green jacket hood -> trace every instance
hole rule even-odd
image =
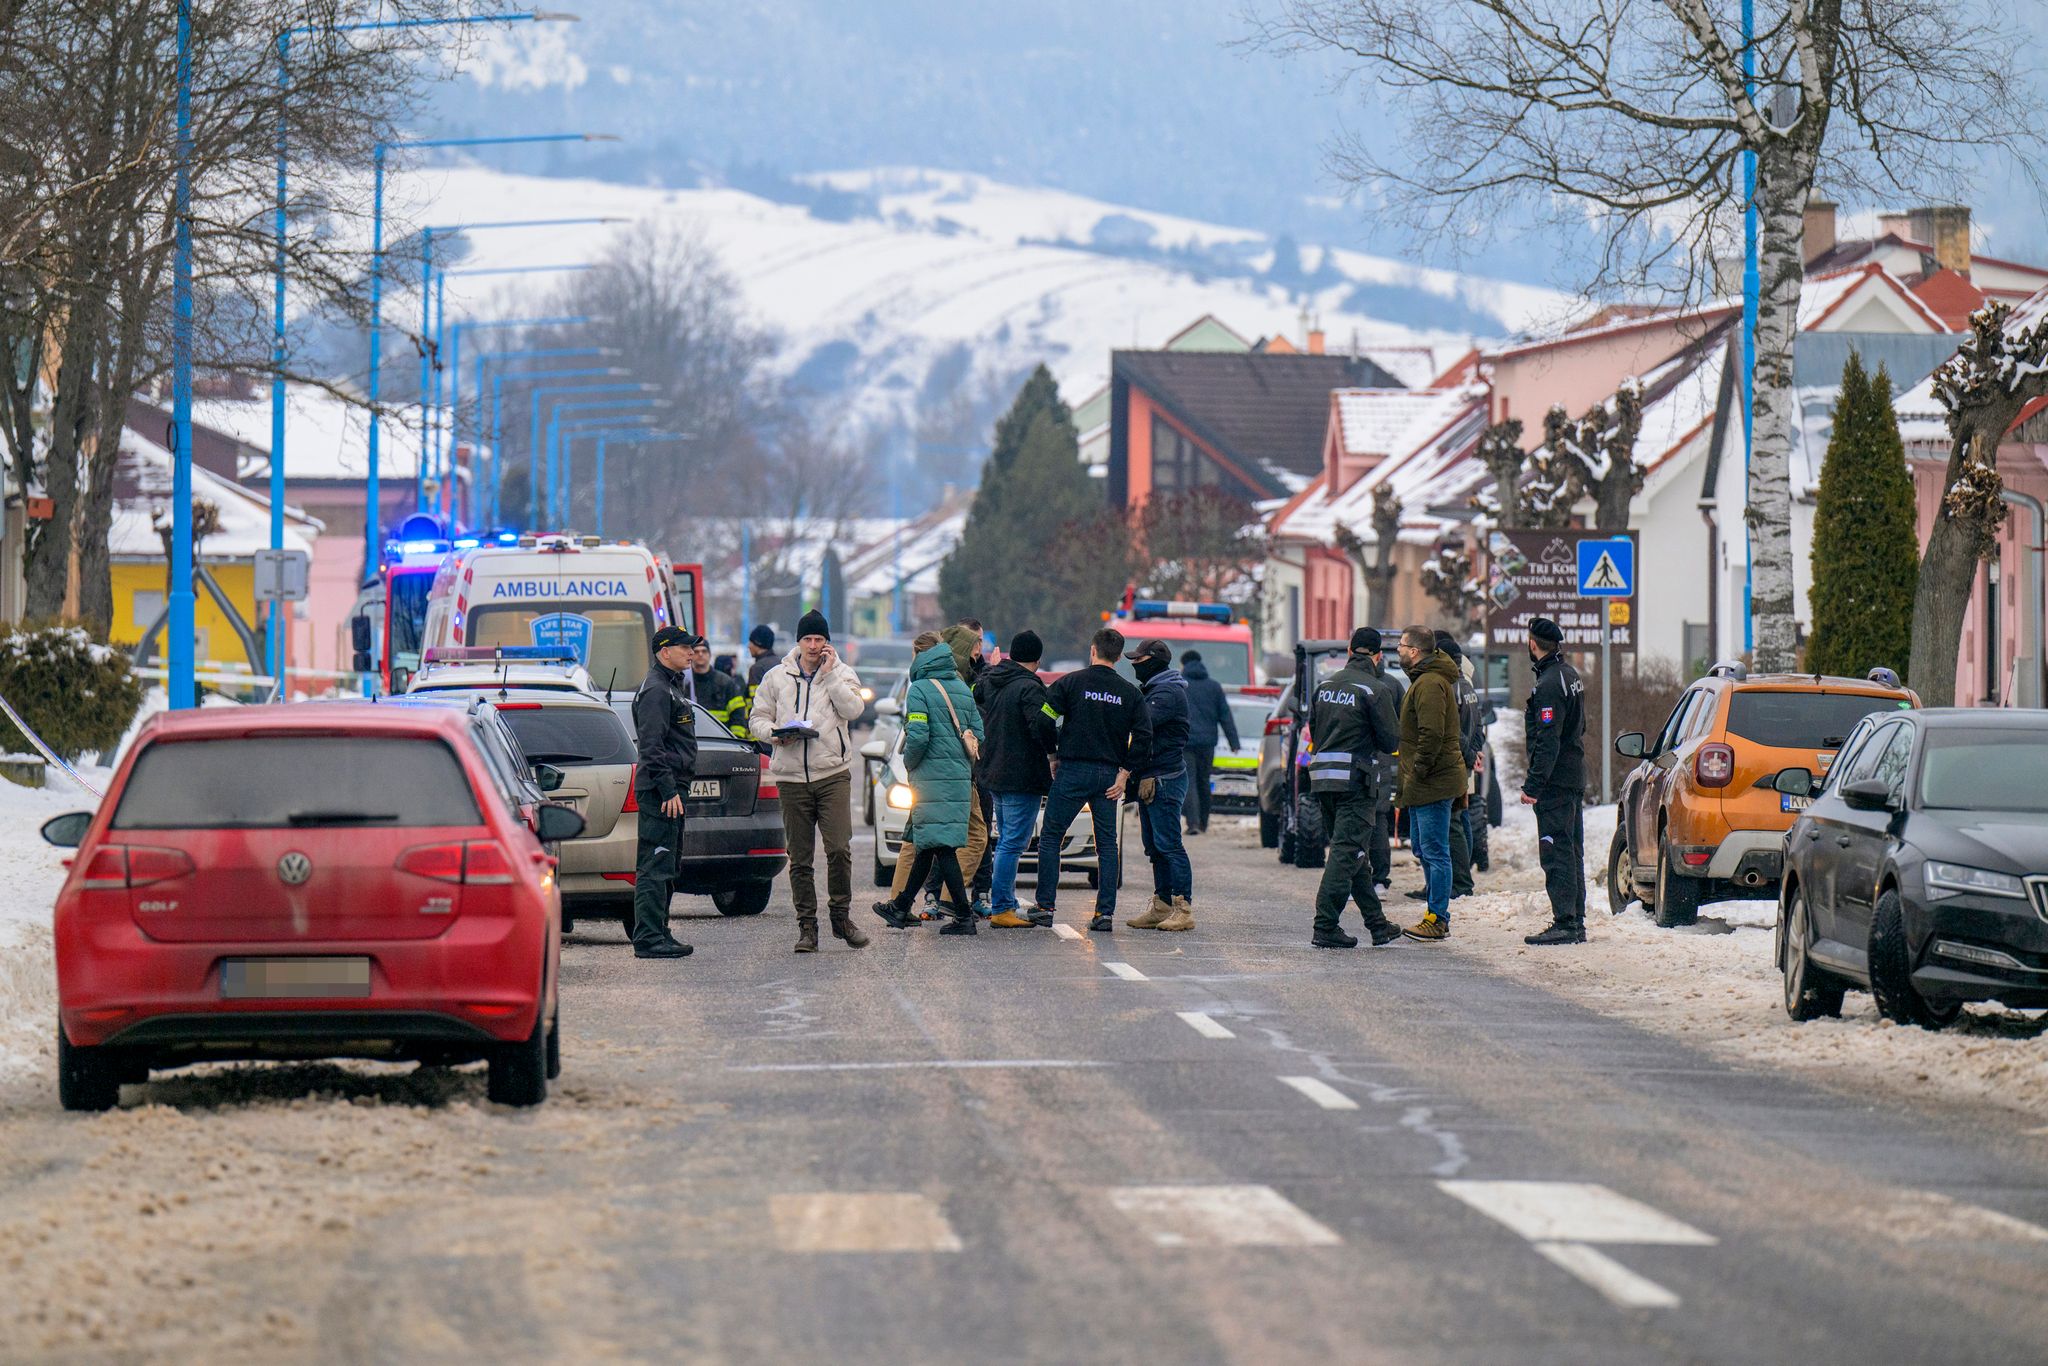
[[[964,681],[968,676],[974,651],[982,643],[978,634],[969,628],[956,625],[945,629],[941,634],[942,642],[949,646],[953,656],[956,672]]]
[[[1421,666],[1420,673],[1433,673],[1445,678],[1455,685],[1462,675],[1457,663],[1445,652],[1438,650]]]
[[[911,678],[941,680],[960,676],[952,648],[942,640],[939,644],[932,646],[916,655],[911,668]]]

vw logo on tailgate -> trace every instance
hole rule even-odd
[[[298,886],[307,882],[312,874],[312,865],[309,857],[300,852],[294,851],[281,856],[277,866],[277,872],[282,882],[289,886]]]

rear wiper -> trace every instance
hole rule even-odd
[[[307,810],[288,813],[287,822],[294,826],[332,825],[374,823],[396,821],[400,813],[333,810]]]
[[[529,763],[571,764],[592,762],[594,756],[587,754],[564,752],[528,752],[526,756]]]

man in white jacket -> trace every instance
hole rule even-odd
[[[791,889],[799,926],[798,954],[818,951],[817,898],[814,874],[815,843],[822,834],[826,857],[830,923],[833,934],[854,949],[870,942],[851,922],[852,870],[851,768],[854,752],[848,725],[864,711],[856,673],[832,649],[827,620],[814,609],[799,619],[797,648],[764,675],[747,722],[753,738],[774,743],[769,773],[778,786],[788,852]]]

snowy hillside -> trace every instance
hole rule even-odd
[[[757,317],[783,335],[783,364],[831,408],[869,430],[914,432],[918,411],[972,389],[1007,388],[1042,359],[1074,401],[1104,382],[1112,347],[1154,346],[1206,312],[1251,338],[1280,332],[1299,340],[1304,305],[1318,313],[1334,349],[1358,345],[1417,383],[1479,335],[1504,336],[1560,317],[1565,301],[1545,290],[1309,247],[1298,275],[1274,262],[1286,249],[1259,233],[1135,210],[1056,191],[1022,189],[972,176],[903,170],[851,172],[816,178],[815,185],[837,191],[831,211],[727,188],[676,190],[511,175],[477,168],[434,168],[394,176],[390,240],[402,239],[406,223],[472,223],[576,214],[663,219],[702,233],[735,275]],[[618,226],[468,234],[463,269],[594,260]],[[514,309],[504,276],[449,279],[450,316]],[[386,288],[388,318],[417,318],[416,292]]]

